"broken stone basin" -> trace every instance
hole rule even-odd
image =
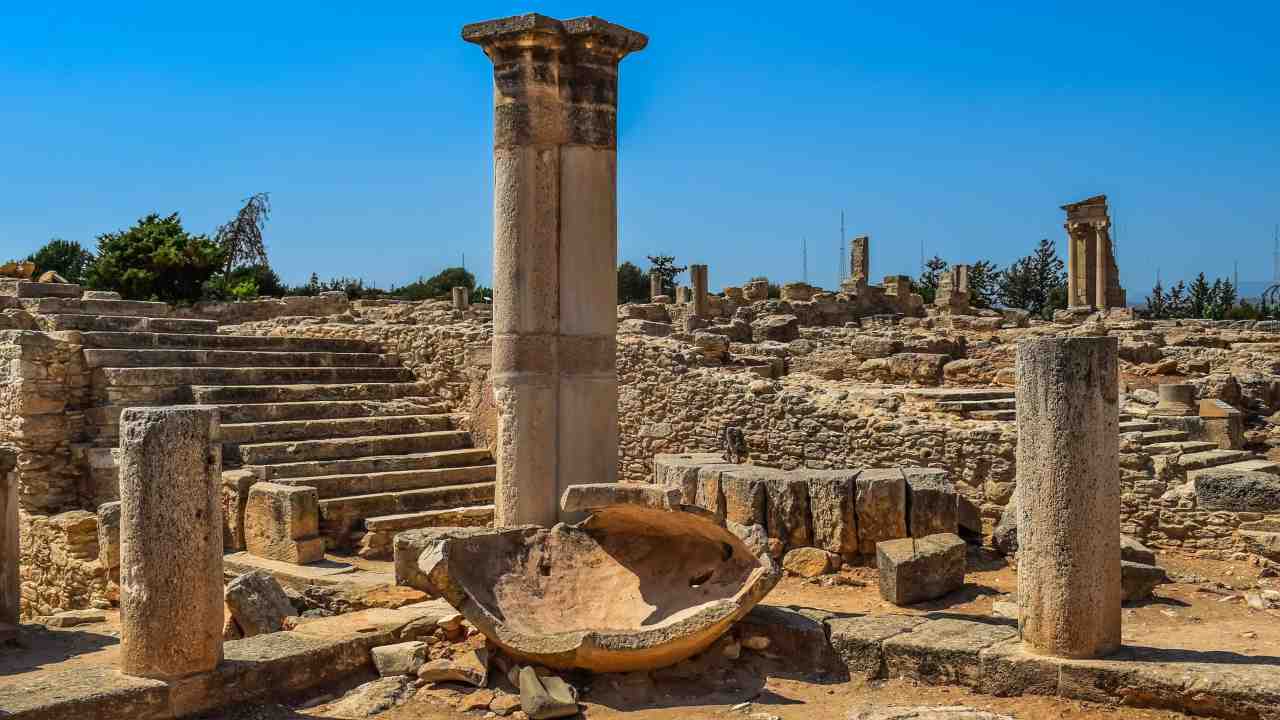
[[[756,558],[743,542],[706,511],[679,504],[679,491],[650,486],[616,485],[571,486],[562,501],[567,512],[591,512],[581,524],[550,527],[524,526],[497,529],[455,528],[402,532],[395,541],[397,581],[444,597],[493,642],[515,657],[554,668],[582,668],[602,673],[654,669],[674,664],[707,648],[755,605],[776,584],[781,571],[768,557]]]

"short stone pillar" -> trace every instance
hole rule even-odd
[[[246,548],[251,554],[272,560],[302,565],[323,560],[324,544],[319,534],[319,501],[317,488],[306,486],[292,486],[259,481],[250,487],[246,502],[243,527]]]
[[[591,16],[562,21],[535,13],[468,25],[462,29],[463,40],[479,45],[494,64],[494,278],[492,381],[497,412],[495,522],[499,527],[527,523],[551,525],[562,519],[558,500],[569,484],[616,481],[618,436],[616,355],[617,239],[617,105],[619,61],[648,45],[646,36]]]
[[[121,537],[120,550],[121,664],[125,674],[167,680],[213,670],[222,658],[223,601],[222,554],[223,543],[220,494],[221,454],[217,409],[187,406],[183,407],[131,407],[123,411],[120,423],[120,456]]]
[[[454,310],[464,311],[470,308],[470,289],[464,286],[457,286],[452,288],[452,306]]]
[[[1149,411],[1148,415],[1182,417],[1196,416],[1199,412],[1196,386],[1189,384],[1162,384],[1157,387],[1158,404]]]
[[[665,294],[663,286],[663,279],[661,274],[655,271],[650,271],[650,298],[652,302],[654,299]]]
[[[1016,354],[1017,400],[1017,445],[1018,597],[1021,608],[1020,627],[1023,641],[1031,652],[1069,658],[1099,657],[1117,650],[1121,641],[1120,480],[1118,429],[1118,343],[1115,337],[1030,339],[1019,342]]]
[[[16,469],[17,453],[0,446],[0,641],[11,639],[16,630],[20,615],[21,587],[19,568],[20,559],[19,536],[18,479]],[[12,626],[7,629],[3,625]]]
[[[689,269],[692,288],[692,295],[691,302],[693,315],[700,317],[707,317],[709,313],[708,284],[708,265],[691,265]]]
[[[725,298],[729,301],[736,303],[741,303],[744,299],[743,289],[739,286],[725,286],[722,291]]]

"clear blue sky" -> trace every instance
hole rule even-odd
[[[1241,280],[1264,280],[1271,274],[1271,234],[1280,212],[1280,6],[1271,2],[980,3],[810,3],[792,6],[743,0],[716,6],[645,2],[291,3],[60,3],[53,9],[5,3],[0,20],[0,256],[23,256],[53,236],[93,245],[98,234],[127,226],[148,212],[180,212],[189,229],[211,233],[251,192],[270,191],[275,211],[266,233],[273,262],[287,281],[301,282],[311,273],[361,276],[382,285],[404,283],[462,259],[487,285],[491,266],[491,65],[479,49],[458,39],[463,23],[531,11],[562,17],[596,14],[650,35],[650,48],[623,61],[620,95],[620,261],[661,253],[708,264],[713,289],[763,273],[782,281],[801,278],[800,238],[808,238],[810,282],[834,286],[840,209],[846,210],[848,232],[872,234],[873,275],[918,272],[920,246],[953,262],[990,258],[1004,265],[1049,236],[1063,249],[1061,204],[1101,192],[1111,196],[1122,276],[1132,298],[1145,297],[1158,264],[1166,279],[1206,272],[1228,276],[1238,258]]]

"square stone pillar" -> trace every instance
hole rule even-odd
[[[1109,307],[1108,289],[1109,285],[1109,264],[1110,258],[1109,235],[1105,225],[1095,225],[1094,230],[1096,247],[1095,270],[1094,302],[1096,309],[1100,311],[1105,310]]]
[[[646,46],[646,36],[593,17],[564,20],[530,14],[464,26],[462,39],[480,46],[494,64],[494,334],[492,380],[498,413],[496,519],[498,526],[528,523],[551,525],[561,519],[558,499],[567,485],[616,481],[618,432],[615,354],[617,279],[616,127],[618,66],[623,57]]]
[[[658,296],[665,294],[662,281],[662,277],[659,273],[650,271],[650,297],[651,301]]]
[[[464,286],[456,286],[451,289],[451,299],[453,310],[464,311],[470,307],[470,289]]]

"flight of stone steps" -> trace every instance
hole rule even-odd
[[[131,405],[198,404],[220,409],[224,468],[253,468],[262,479],[281,484],[316,487],[320,498],[321,532],[330,548],[351,548],[366,531],[387,532],[458,522],[460,511],[469,525],[492,521],[495,466],[488,450],[473,448],[470,436],[397,358],[368,343],[355,340],[219,335],[215,321],[174,318],[168,304],[107,299],[81,299],[78,286],[21,283],[14,295],[37,319],[42,330],[79,330],[86,370],[91,373],[92,407],[84,414],[91,445],[106,452],[117,444],[120,411]]]
[[[969,419],[979,420],[1012,421],[1016,419],[1015,400],[1015,390],[995,389],[942,388],[931,391],[928,396],[933,402],[934,408],[940,411],[956,414]]]
[[[1177,481],[1182,479],[1193,480],[1207,472],[1249,473],[1257,472],[1280,476],[1280,464],[1247,450],[1222,449],[1214,442],[1189,440],[1188,432],[1165,428],[1158,423],[1139,418],[1123,415],[1119,427],[1121,435],[1135,433],[1133,437],[1146,453],[1157,459],[1159,474]]]

